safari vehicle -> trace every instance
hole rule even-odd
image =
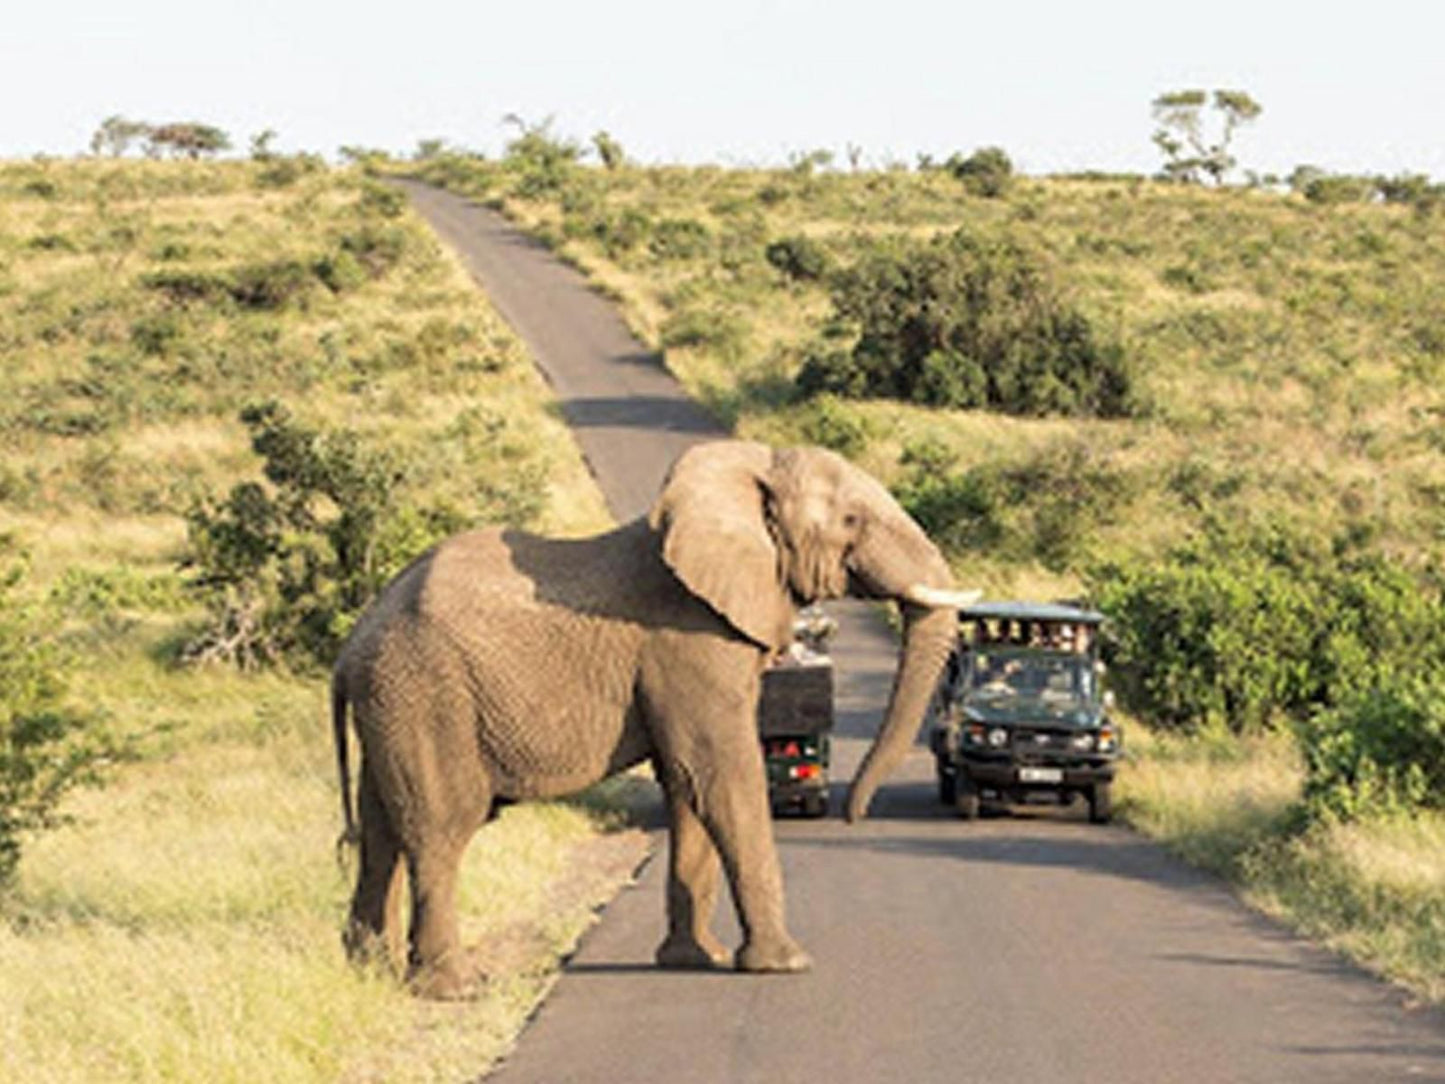
[[[1018,804],[1046,801],[1068,804],[1080,795],[1087,800],[1090,820],[1101,824],[1111,818],[1111,788],[1123,737],[1107,715],[1113,698],[1102,692],[1097,640],[1103,614],[1070,606],[1016,602],[978,603],[960,611],[960,634],[932,706],[931,748],[935,756],[940,801],[954,805],[965,820],[978,816],[983,803]]]
[[[830,732],[834,723],[832,661],[824,647],[836,624],[817,607],[803,610],[795,624],[793,645],[764,672],[758,712],[759,728],[767,773],[770,803],[775,814],[793,810],[812,817],[822,816],[828,809],[829,787]]]

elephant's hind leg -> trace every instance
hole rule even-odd
[[[461,946],[456,901],[459,866],[466,847],[492,811],[492,785],[477,753],[462,756],[441,751],[413,779],[409,790],[413,801],[400,831],[410,879],[412,908],[409,936],[408,981],[421,996],[444,1000],[471,998],[484,978]]]
[[[468,838],[432,839],[407,854],[412,886],[412,911],[408,968],[408,983],[421,996],[438,1000],[457,1000],[473,997],[483,977],[478,974],[461,946],[456,907],[456,888],[460,863]]]
[[[374,778],[363,757],[358,788],[358,810],[361,832],[359,869],[344,940],[349,956],[359,962],[383,961],[399,971],[403,958],[403,932],[401,924],[401,906],[404,883],[401,843],[387,811],[378,794]]]
[[[669,867],[667,894],[668,934],[656,951],[656,962],[663,967],[699,969],[727,966],[730,955],[709,928],[721,882],[721,864],[715,848],[688,800],[683,788],[667,784],[665,768],[659,761],[654,767],[666,790],[670,828]]]

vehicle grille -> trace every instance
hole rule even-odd
[[[1069,742],[1076,735],[1071,731],[1059,731],[1017,728],[1011,732],[1011,748],[1017,763],[1052,762],[1064,756],[1077,755],[1079,751],[1071,749]]]

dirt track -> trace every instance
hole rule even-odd
[[[876,800],[868,822],[779,822],[792,929],[818,960],[810,975],[782,977],[658,972],[649,961],[663,930],[663,862],[654,861],[610,907],[497,1077],[498,1084],[792,1082],[970,1081],[1077,1082],[1445,1082],[1445,1020],[1435,1011],[1406,1008],[1404,996],[1244,909],[1223,887],[1125,829],[1089,826],[1078,811],[1029,814],[964,824],[935,803],[929,756],[920,746]],[[615,515],[627,519],[646,509],[669,462],[684,446],[721,433],[579,276],[492,212],[424,186],[407,185],[416,206],[463,256],[493,301],[529,345],[558,394]],[[895,651],[886,630],[866,607],[839,606],[840,721],[834,774],[848,779],[884,705]],[[721,913],[719,931],[736,939],[730,913]]]

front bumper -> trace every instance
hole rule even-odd
[[[1015,791],[1032,789],[1051,790],[1088,788],[1100,783],[1112,782],[1117,764],[1113,759],[1093,761],[1076,760],[1064,761],[1036,761],[1024,762],[1011,758],[979,758],[960,755],[951,761],[952,770],[960,777],[968,778],[983,788]]]

